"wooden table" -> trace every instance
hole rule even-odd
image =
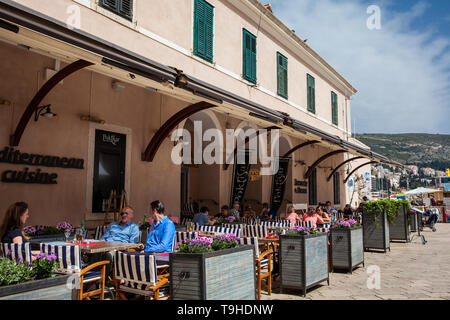
[[[116,250],[120,250],[118,251],[136,248],[138,247],[138,244],[129,243],[109,242],[105,242],[104,244],[94,245],[79,245],[80,249],[82,253],[92,254],[97,253],[101,253]]]

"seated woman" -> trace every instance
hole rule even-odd
[[[314,209],[315,208],[310,207],[308,210],[308,211],[305,215],[304,213],[303,220],[304,222],[311,221],[313,224],[313,228],[317,228],[317,224],[323,224],[324,222],[319,214],[318,215]]]
[[[325,223],[331,223],[331,220],[328,214],[324,211],[323,210],[321,206],[318,206],[316,210],[316,212],[322,219],[324,224]]]
[[[2,226],[0,227],[1,243],[12,243],[21,244],[28,241],[29,239],[23,231],[26,222],[29,217],[29,212],[28,205],[23,202],[17,202],[9,207],[4,218]]]
[[[298,216],[298,215],[296,212],[294,207],[293,206],[289,206],[287,210],[287,212],[285,216],[285,220],[289,220],[291,221],[293,225],[295,225],[297,221],[302,221],[302,218]]]

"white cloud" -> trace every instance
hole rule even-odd
[[[352,118],[356,120],[356,131],[362,133],[371,133],[380,132],[399,133],[403,132],[450,133],[450,56],[449,52],[450,38],[436,37],[433,30],[413,31],[415,19],[420,18],[429,7],[428,3],[420,2],[408,11],[399,14],[390,11],[391,0],[380,1],[382,30],[369,30],[366,25],[368,4],[353,0],[272,0],[274,13],[303,39],[308,39],[308,44],[349,81],[359,92],[352,100]]]

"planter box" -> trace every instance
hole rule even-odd
[[[39,280],[13,285],[0,287],[0,300],[76,300],[76,290],[68,289],[66,284],[69,277],[69,275],[60,275],[53,278]]]
[[[291,236],[281,235],[280,240],[279,259],[280,263],[281,289],[285,288],[298,289],[302,290],[306,297],[306,290],[326,280],[329,285],[328,246],[328,238],[327,233],[319,233],[319,234],[307,236]]]
[[[341,229],[335,228],[331,229],[331,258],[332,270],[337,269],[346,269],[351,273],[356,266],[364,263],[363,231],[362,227],[357,228],[347,229]]]
[[[48,243],[52,242],[65,241],[65,236],[64,234],[61,234],[57,235],[53,235],[35,236],[31,237],[29,241],[31,244],[31,249],[34,250],[40,250],[40,244],[43,243]]]
[[[410,241],[410,237],[411,231],[409,225],[407,209],[405,205],[401,205],[397,216],[393,224],[389,226],[389,232],[390,240],[393,241],[403,241],[408,242]]]
[[[253,246],[240,246],[242,247],[201,254],[170,253],[170,277],[171,295],[173,300],[255,300],[255,267],[254,250]]]
[[[389,249],[390,252],[389,226],[387,219],[386,211],[377,215],[378,227],[376,226],[372,212],[367,212],[363,211],[363,239],[364,247],[365,251],[372,249],[379,249],[385,252]]]

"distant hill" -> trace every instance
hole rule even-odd
[[[367,145],[375,152],[390,158],[403,164],[413,164],[422,167],[430,167],[436,170],[445,171],[446,168],[450,168],[450,135],[418,134],[356,134],[355,138]]]

